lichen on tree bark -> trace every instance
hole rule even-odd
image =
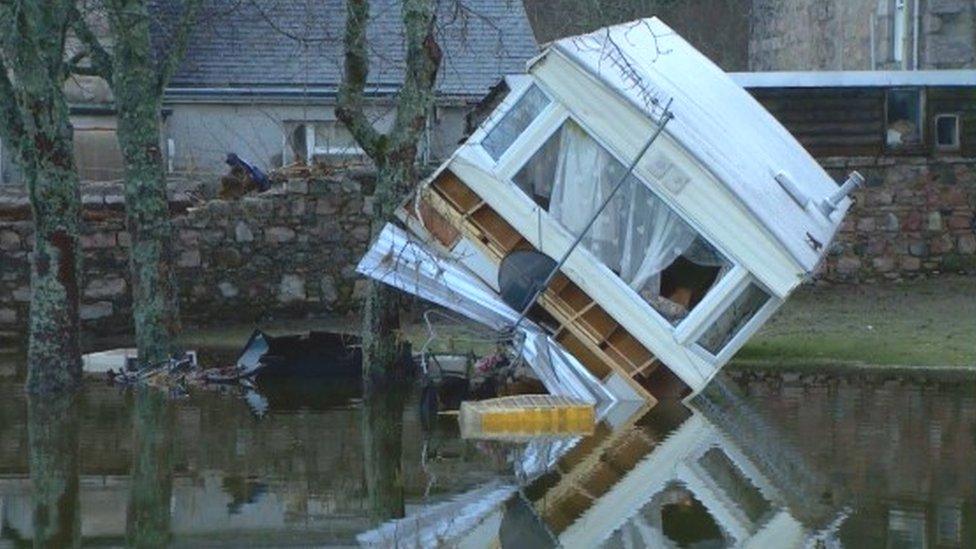
[[[153,48],[150,30],[150,16],[146,0],[106,0],[101,6],[108,21],[113,40],[112,52],[105,49],[87,24],[86,14],[75,11],[73,25],[77,36],[88,49],[90,64],[82,71],[100,76],[107,81],[113,93],[118,115],[118,138],[125,166],[125,191],[127,228],[131,236],[130,273],[133,296],[133,318],[140,363],[146,365],[164,361],[178,352],[177,339],[179,331],[179,295],[175,272],[173,237],[166,193],[166,177],[161,150],[161,128],[162,95],[169,78],[182,57],[192,24],[199,8],[200,0],[186,0],[167,52],[158,61]]]
[[[344,78],[339,92],[336,116],[348,128],[359,145],[374,162],[377,169],[377,180],[373,206],[372,229],[374,237],[385,223],[393,221],[396,207],[406,196],[416,181],[416,164],[418,145],[434,105],[436,77],[442,54],[435,37],[435,16],[436,2],[432,0],[402,0],[401,15],[405,30],[405,66],[403,82],[396,103],[397,111],[393,127],[389,133],[383,134],[376,130],[366,114],[364,92],[369,72],[367,34],[370,12],[369,0],[348,0],[345,36]],[[367,288],[363,312],[363,373],[367,391],[379,384],[395,380],[404,374],[397,366],[402,366],[403,347],[399,339],[399,298],[396,291],[372,280]]]
[[[79,299],[81,256],[79,252],[80,202],[79,182],[73,158],[72,128],[69,119],[69,110],[62,89],[67,73],[64,61],[65,41],[72,1],[46,0],[13,4],[0,3],[0,133],[11,146],[25,177],[35,226],[33,252],[31,256],[31,294],[28,351],[28,389],[37,392],[70,388],[81,380],[81,361],[79,341]]]

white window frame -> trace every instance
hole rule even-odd
[[[317,146],[315,140],[316,125],[336,125],[342,123],[336,119],[329,120],[288,120],[284,121],[282,160],[283,165],[291,149],[289,128],[293,130],[299,126],[305,125],[305,156],[310,163],[316,155],[333,156],[362,156],[366,154],[354,139],[351,146],[336,147],[332,146]]]
[[[537,86],[553,100],[513,142],[496,162],[482,146],[477,147],[479,159],[499,181],[503,181],[517,191],[518,195],[531,202],[539,216],[543,210],[512,179],[538,151],[555,132],[559,131],[566,120],[571,120],[578,125],[609,154],[624,166],[628,165],[584,123],[572,114],[537,82]],[[644,304],[675,336],[677,343],[688,347],[689,334],[700,334],[738,294],[736,286],[749,276],[748,271],[733,259],[729,253],[717,244],[693,221],[663,194],[654,190],[654,185],[650,184],[638,172],[631,175],[646,186],[658,199],[663,201],[703,238],[726,258],[733,268],[709,290],[701,301],[675,326],[648,304]],[[530,86],[525,86],[507,108],[511,107]],[[716,362],[716,358],[707,352],[704,356],[709,362]],[[776,299],[774,293],[767,291],[772,299]],[[484,127],[489,132],[493,125]],[[534,142],[535,147],[525,146]],[[589,253],[584,247],[583,252]]]
[[[745,276],[739,275],[735,282],[736,286],[733,290],[723,294],[721,302],[718,306],[710,311],[707,317],[697,324],[687,337],[685,345],[693,350],[697,355],[710,362],[723,364],[729,361],[741,348],[783,304],[783,300],[779,298],[752,275],[746,272]],[[703,334],[747,288],[750,284],[754,284],[764,291],[769,297],[767,301],[737,333],[726,344],[718,354],[713,354],[696,342]]]
[[[962,119],[958,113],[940,113],[933,117],[933,139],[935,147],[938,151],[950,152],[959,151],[961,147]],[[954,143],[947,145],[939,143],[939,134],[938,129],[940,119],[955,119],[955,124]]]

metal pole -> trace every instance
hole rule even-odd
[[[550,284],[575,249],[579,244],[600,215],[630,176],[639,161],[660,135],[668,123],[674,116],[670,111],[670,107],[673,97],[665,106],[661,119],[655,131],[630,164],[626,172],[622,176],[572,244],[550,272],[542,284],[536,288],[529,302],[525,305],[512,329],[513,331],[517,329],[541,294]]]

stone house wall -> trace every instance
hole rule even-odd
[[[297,318],[354,310],[362,283],[353,271],[369,240],[369,215],[374,181],[367,171],[318,179],[292,179],[263,194],[232,201],[194,199],[194,185],[177,186],[171,198],[176,236],[184,321],[189,325],[250,322],[275,318]],[[825,261],[818,278],[830,282],[871,282],[955,272],[976,273],[976,159],[927,157],[825,158],[820,160],[838,181],[853,169],[867,176],[867,185],[855,194],[856,201]],[[86,186],[82,245],[85,255],[82,315],[85,332],[96,334],[128,333],[131,329],[131,305],[127,266],[129,237],[125,229],[123,196],[119,185]],[[29,206],[25,195],[0,194],[0,347],[22,339],[27,326],[29,294],[29,253],[32,231]]]
[[[848,70],[892,70],[914,68],[915,25],[913,0],[905,2],[906,15],[902,48],[904,54],[901,61],[896,60],[894,50],[895,0],[753,0],[749,44],[749,70],[758,71]],[[918,39],[918,69],[958,69],[976,67],[976,0],[919,0]]]
[[[847,216],[823,266],[821,278],[828,281],[865,282],[930,275],[946,272],[976,273],[976,159],[909,157],[889,157],[875,158],[833,158],[820,160],[837,181],[843,180],[850,171],[858,170],[867,178],[866,186],[855,193],[855,204]]]
[[[369,216],[365,213],[371,206],[372,176],[365,172],[336,177],[307,180],[289,180],[266,193],[235,200],[210,200],[194,205],[193,192],[179,191],[171,194],[183,319],[188,325],[245,322],[278,317],[297,318],[334,311],[345,312],[355,303],[357,278],[354,269],[369,240]],[[84,251],[83,304],[80,311],[85,332],[96,335],[127,333],[131,330],[131,304],[127,265],[129,236],[125,228],[123,195],[118,184],[85,188],[82,247]],[[32,223],[25,195],[0,195],[0,347],[21,341],[28,323],[30,290],[28,254],[32,243]]]

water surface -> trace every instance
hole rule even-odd
[[[587,437],[541,439],[520,443],[461,440],[453,417],[443,417],[428,430],[420,422],[416,395],[363,405],[356,382],[286,382],[262,387],[257,395],[200,391],[176,401],[90,382],[75,399],[27,399],[17,381],[0,382],[0,547],[28,545],[35,539],[61,545],[79,540],[87,545],[351,545],[367,543],[425,546],[444,544],[527,546],[693,547],[818,545],[853,547],[976,547],[976,382],[972,379],[890,378],[878,375],[737,374],[734,380],[724,378],[690,403],[662,403],[650,409],[614,408]]]

